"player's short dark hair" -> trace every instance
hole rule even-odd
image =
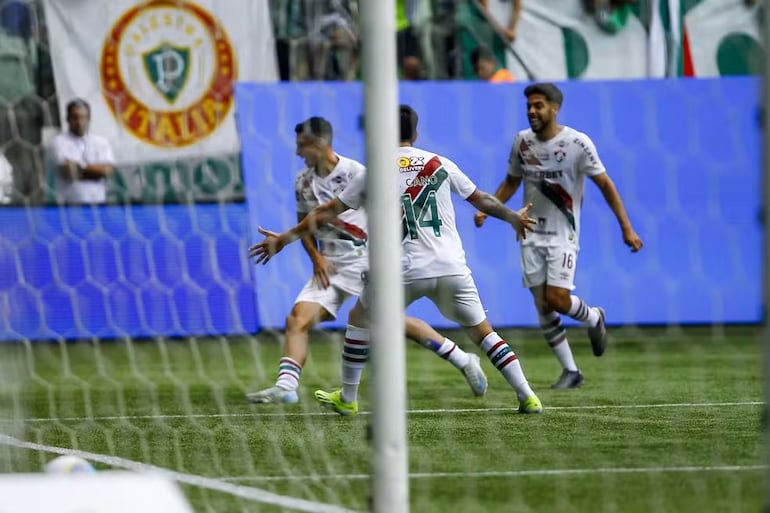
[[[85,100],[81,98],[76,98],[67,103],[66,108],[66,113],[68,118],[74,109],[81,107],[85,109],[90,115],[91,109],[89,103]]]
[[[545,96],[548,101],[561,106],[563,102],[563,94],[559,88],[552,83],[535,83],[526,87],[524,91],[524,96],[528,98],[532,95],[538,94]]]
[[[415,139],[418,121],[418,116],[415,110],[408,105],[402,104],[399,108],[400,142],[407,142]]]
[[[470,58],[473,66],[476,67],[479,61],[484,60],[498,62],[493,52],[485,46],[479,46],[471,52]]]
[[[323,117],[313,116],[303,122],[296,125],[295,128],[295,133],[298,135],[303,134],[312,136],[323,139],[325,141],[330,145],[332,144],[333,136],[333,131],[331,123]]]

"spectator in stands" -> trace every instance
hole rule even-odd
[[[113,151],[107,139],[89,132],[90,118],[90,106],[85,100],[76,99],[68,103],[66,110],[66,118],[69,128],[67,132],[59,134],[54,141],[54,150],[57,167],[56,191],[58,202],[68,204],[97,204],[106,202],[106,180],[113,171],[114,162]]]
[[[275,40],[278,65],[280,80],[285,81],[299,80],[307,78],[308,68],[306,36],[307,36],[307,28],[304,23],[304,15],[302,11],[303,4],[297,0],[270,0],[270,9]]]
[[[351,80],[356,77],[358,65],[358,49],[359,45],[357,0],[270,0],[271,13],[276,41],[276,49],[281,80]]]
[[[397,62],[402,80],[418,80],[424,78],[421,46],[412,22],[415,9],[419,0],[396,0],[397,58]]]
[[[494,54],[497,61],[505,67],[507,47],[516,39],[519,15],[521,8],[521,0],[512,0],[511,13],[506,25],[501,24],[489,10],[489,0],[457,0],[455,15],[458,27],[458,39],[462,56],[462,78],[471,79],[476,76],[470,57],[473,50],[481,46],[489,48]]]
[[[357,2],[353,0],[315,0],[316,16],[310,38],[313,57],[315,78],[327,80],[354,80],[357,74],[358,66],[359,40]]]
[[[508,43],[513,43],[517,36],[517,27],[521,9],[521,0],[502,0],[505,2],[511,1],[512,5],[510,14],[506,25],[502,25],[490,11],[489,4],[489,0],[478,0],[483,10],[482,14],[484,14],[495,29]]]
[[[508,69],[501,67],[492,52],[485,47],[478,47],[471,54],[471,59],[475,71],[478,78],[492,83],[510,83],[514,82],[514,78]]]

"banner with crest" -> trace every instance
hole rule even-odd
[[[524,1],[516,30],[517,36],[506,55],[505,65],[518,80],[621,79],[673,76],[689,76],[704,77],[755,74],[760,72],[763,53],[760,32],[761,2],[754,0],[643,0],[610,2],[605,9],[598,8],[599,2],[586,2],[575,0],[550,0],[546,1]],[[515,4],[509,0],[487,0],[490,13],[500,24],[507,24]],[[596,7],[593,11],[585,7],[592,4]]]
[[[230,154],[239,150],[234,118],[234,82],[239,81],[269,82],[277,80],[276,54],[268,1],[246,0],[46,0],[45,5],[56,84],[64,124],[64,106],[74,98],[85,98],[92,108],[91,130],[108,138],[112,144],[119,164],[164,161],[185,157]]]

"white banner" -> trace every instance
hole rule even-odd
[[[275,47],[268,0],[54,0],[46,0],[45,5],[57,91],[64,121],[64,105],[75,97],[84,98],[90,103],[92,111],[91,130],[110,139],[119,163],[133,163],[238,152],[239,146],[234,117],[234,82],[239,81],[276,81],[277,77]]]
[[[545,2],[523,2],[516,40],[513,44],[514,51],[539,80],[564,80],[569,78],[592,79],[639,78],[647,76],[647,31],[637,16],[629,16],[622,30],[615,34],[609,34],[600,28],[593,17],[586,13],[581,2],[573,0],[549,0]],[[504,0],[492,0],[489,5],[492,12],[507,23],[512,3]],[[516,77],[525,78],[526,73],[516,60],[509,56],[507,60],[509,68]],[[550,42],[544,46],[543,41]]]
[[[720,70],[719,59],[720,50],[723,54],[723,59],[738,61],[746,60],[749,46],[760,47],[761,38],[758,11],[759,5],[747,7],[743,0],[702,0],[686,12],[684,19],[695,76],[702,77],[725,75],[724,70]],[[734,46],[731,53],[730,38],[743,39],[743,45]],[[741,69],[742,73],[749,73],[750,69]]]

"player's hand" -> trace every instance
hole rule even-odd
[[[504,32],[505,37],[509,43],[510,43],[514,42],[517,36],[517,34],[516,29],[506,29]]]
[[[255,264],[266,264],[273,256],[279,252],[286,246],[287,242],[281,234],[258,227],[258,232],[266,237],[262,241],[249,247],[249,258],[255,258]]]
[[[512,224],[517,234],[517,242],[526,239],[526,234],[533,231],[537,221],[528,215],[529,211],[533,208],[533,204],[529,203],[516,212],[516,219]]]
[[[633,229],[630,227],[623,230],[623,239],[625,244],[631,248],[631,252],[637,252],[643,247],[643,243],[639,236]]]
[[[335,273],[336,269],[334,265],[326,260],[320,253],[318,256],[313,259],[313,280],[320,286],[325,289],[330,286],[330,275]]]
[[[481,227],[484,223],[488,216],[486,213],[479,211],[475,213],[474,218],[474,222],[476,227]]]

